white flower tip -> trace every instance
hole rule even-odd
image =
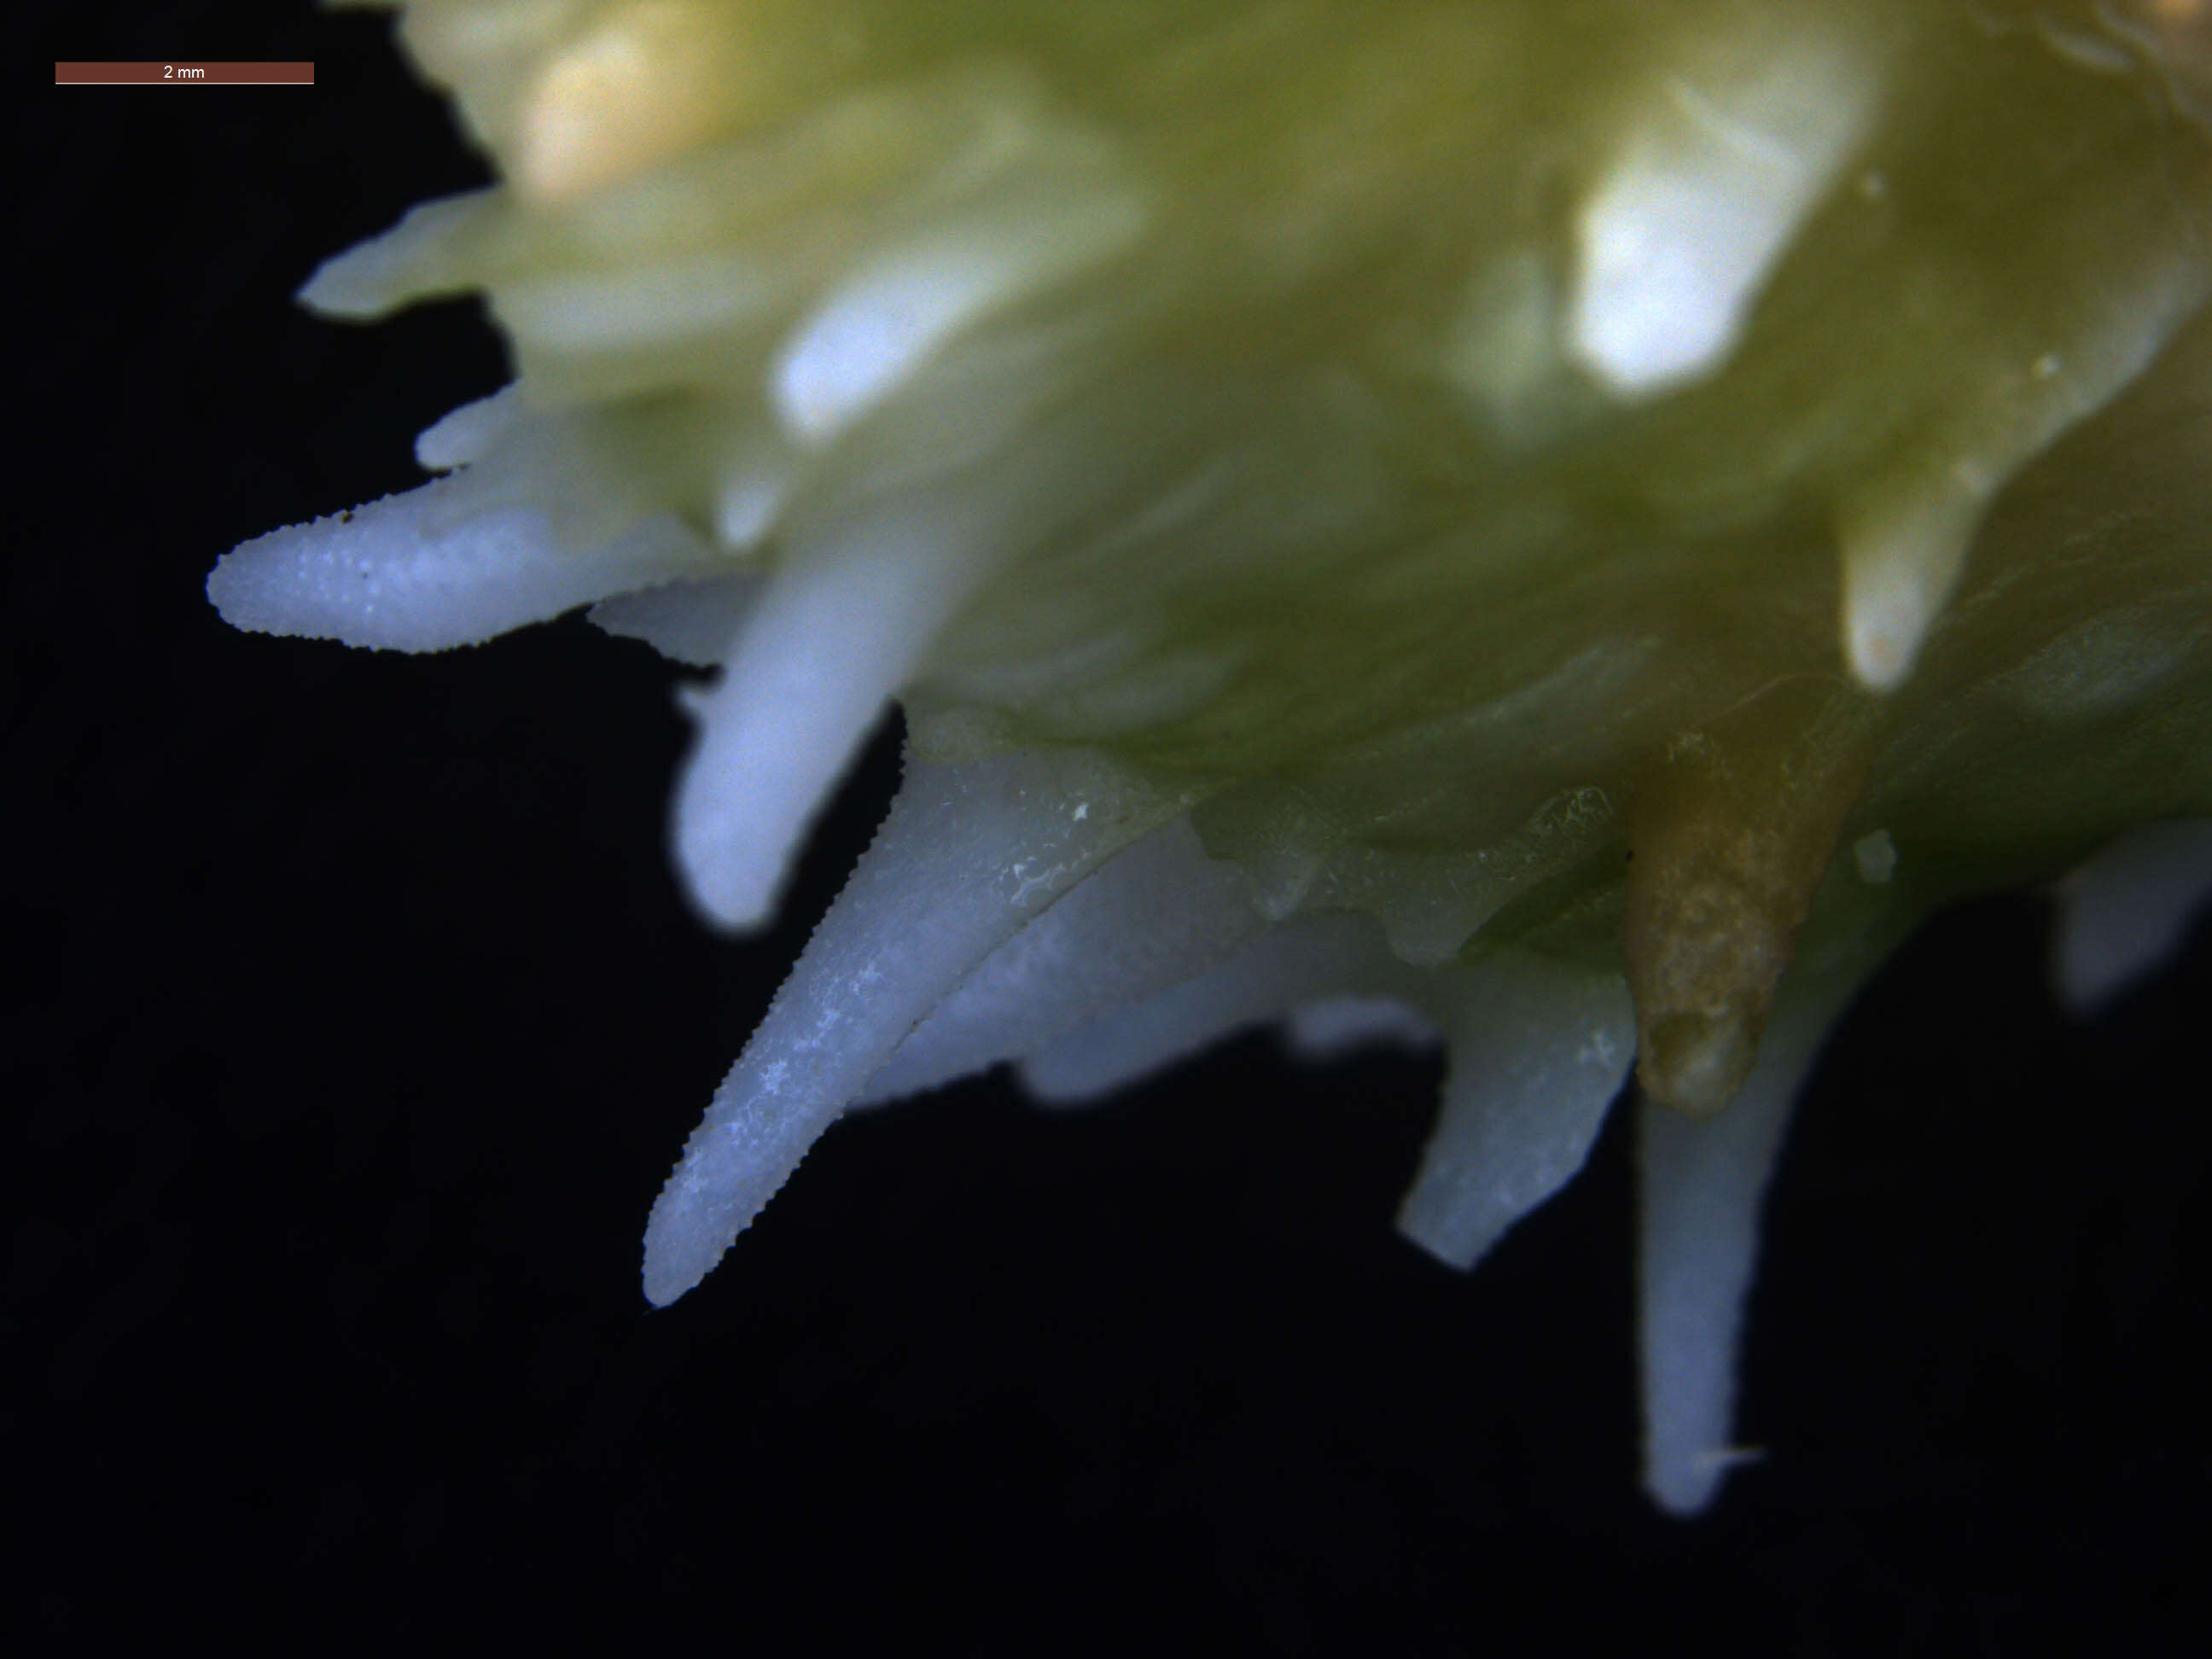
[[[1370,1047],[1385,1046],[1418,1050],[1432,1045],[1439,1036],[1435,1022],[1419,1010],[1394,998],[1346,995],[1316,1000],[1293,1010],[1287,1020],[1284,1036],[1292,1056],[1307,1063],[1328,1063]]]
[[[716,491],[713,510],[714,537],[720,547],[734,551],[748,550],[758,545],[774,528],[790,494],[791,481],[780,468],[764,458],[749,455],[732,465]]]
[[[1927,624],[1925,614],[1903,605],[1873,612],[1863,607],[1853,610],[1848,619],[1845,648],[1848,663],[1856,679],[1867,690],[1881,694],[1894,690],[1908,678]]]
[[[662,1204],[656,1205],[647,1233],[641,1279],[645,1298],[656,1309],[670,1306],[701,1283],[727,1249],[727,1243],[714,1243],[675,1220],[664,1193]]]
[[[288,526],[244,544],[220,560],[206,582],[209,598],[227,622],[245,630],[340,641],[352,646],[422,652],[476,643],[629,587],[649,585],[696,570],[702,556],[695,540],[672,516],[647,521],[586,552],[568,552],[556,547],[542,514],[513,507],[469,510],[468,473],[301,525]]]
[[[1751,307],[1801,224],[1845,166],[1866,130],[1875,106],[1873,80],[1845,52],[1793,42],[1733,84],[1701,88],[1678,76],[1667,82],[1667,98],[1583,209],[1577,227],[1578,266],[1566,327],[1569,352],[1617,398],[1635,401],[1705,376],[1727,359]]]
[[[1447,1265],[1469,1271],[1517,1223],[1564,1186],[1583,1166],[1607,1111],[1626,1079],[1637,1046],[1635,1014],[1626,983],[1618,976],[1558,970],[1531,955],[1453,975],[1458,1006],[1449,1021],[1451,1051],[1441,1111],[1418,1174],[1400,1206],[1396,1224],[1402,1236]]]
[[[673,856],[687,895],[703,921],[727,933],[755,933],[772,922],[791,860],[789,849],[773,846],[759,836],[747,834],[749,814],[730,809],[714,792],[723,780],[703,776],[696,767],[688,771],[679,788],[672,821]]]
[[[1881,938],[1869,935],[1824,975],[1785,983],[1755,1068],[1731,1108],[1711,1122],[1697,1122],[1646,1097],[1638,1104],[1640,1176],[1638,1344],[1644,1396],[1645,1490],[1662,1511],[1687,1519],[1708,1509],[1731,1468],[1758,1455],[1738,1447],[1734,1432],[1738,1355],[1746,1304],[1753,1278],[1765,1194],[1798,1090],[1825,1036],[1865,975],[1886,951]]]
[[[392,228],[323,262],[295,296],[305,307],[329,318],[360,320],[379,318],[412,301],[467,290],[472,283],[459,274],[449,257],[453,244],[495,192],[479,190],[422,204],[410,210]]]
[[[1125,246],[1142,228],[1146,216],[1134,198],[1107,192],[1103,196],[982,217],[917,240],[866,264],[830,295],[786,343],[771,373],[769,397],[788,436],[810,448],[827,445],[892,396],[962,331],[1028,295],[1066,278]]]
[[[719,688],[682,684],[674,689],[677,704],[698,728],[694,748],[678,778],[670,818],[671,852],[688,897],[702,921],[727,932],[753,932],[772,921],[783,882],[816,801],[799,801],[795,813],[776,787],[776,777],[789,771],[758,752],[763,742],[775,736],[741,720]]]
[[[1711,1507],[1728,1474],[1735,1468],[1763,1461],[1767,1454],[1764,1448],[1718,1445],[1705,1449],[1686,1453],[1647,1468],[1645,1490],[1656,1507],[1674,1519],[1695,1519]]]
[[[542,524],[533,515],[514,511],[487,514],[455,527],[433,531],[434,485],[256,537],[220,559],[205,584],[209,598],[226,622],[246,631],[341,641],[353,646],[416,651],[437,650],[480,641],[516,623],[506,618],[514,588],[526,586],[549,554]]]
[[[2058,885],[2059,912],[2052,941],[2051,975],[2054,993],[2076,1015],[2092,1014],[2110,1004],[2172,954],[2212,895],[2212,819],[2154,822],[2124,834],[2087,860]]]
[[[359,320],[373,319],[384,313],[381,293],[382,261],[375,258],[379,246],[374,242],[362,244],[323,261],[295,294],[295,301],[308,310],[327,318]]]
[[[1877,487],[1845,508],[1840,537],[1842,563],[1841,648],[1854,678],[1868,690],[1883,694],[1899,689],[1909,677],[1957,583],[1986,504],[1986,490],[1968,485],[1955,473],[1917,489]]]
[[[683,581],[614,595],[592,607],[589,620],[610,634],[641,641],[672,660],[702,668],[721,666],[761,584],[757,577],[749,573]],[[680,685],[676,692],[679,707],[690,711],[698,694],[696,688]]]
[[[498,392],[453,410],[420,434],[414,447],[416,462],[426,471],[442,474],[477,460],[496,439],[511,427],[521,407],[519,384],[511,384]]]

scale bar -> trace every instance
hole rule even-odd
[[[56,62],[55,85],[313,85],[314,64],[311,62]]]

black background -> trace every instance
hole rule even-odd
[[[1771,1449],[1695,1525],[1657,1518],[1636,1493],[1628,1149],[1616,1121],[1584,1178],[1463,1279],[1397,1240],[1389,1221],[1427,1128],[1436,1063],[1387,1055],[1303,1071],[1254,1036],[1091,1114],[1038,1113],[998,1078],[837,1127],[700,1292],[653,1314],[635,1283],[643,1215],[678,1146],[880,811],[896,769],[888,738],[844,796],[771,936],[718,942],[690,923],[665,866],[661,818],[682,734],[659,662],[574,620],[425,659],[234,634],[204,605],[206,568],[246,536],[412,484],[412,434],[503,379],[498,346],[471,304],[430,307],[368,331],[319,325],[287,303],[319,259],[483,173],[369,15],[219,4],[36,10],[12,111],[12,438],[0,696],[6,794],[0,1523],[17,1531],[9,1623],[52,1643],[285,1628],[319,1638],[641,1639],[692,1627],[770,1653],[865,1639],[975,1651],[1543,1652],[1674,1640],[1758,1653],[2191,1650],[2208,1627],[2212,1158],[2198,1039],[2212,1005],[2209,943],[2098,1023],[2071,1024],[2043,996],[2041,905],[2017,897],[1942,919],[1885,974],[1837,1037],[1780,1176],[1748,1356],[1743,1437]],[[313,88],[48,88],[45,60],[178,54],[317,61]]]

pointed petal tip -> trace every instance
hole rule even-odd
[[[1844,504],[1838,530],[1842,581],[1840,629],[1843,653],[1854,678],[1863,689],[1880,694],[1897,690],[1910,677],[1957,586],[1992,492],[1991,470],[1962,463],[1929,479],[1916,474],[1876,480]]]
[[[465,291],[472,283],[453,267],[449,258],[456,238],[497,195],[497,186],[420,203],[388,229],[322,262],[295,295],[296,301],[309,311],[335,319],[365,320],[380,318],[416,300]]]
[[[372,295],[372,285],[362,282],[362,262],[355,257],[361,250],[352,249],[325,259],[295,293],[295,301],[306,310],[329,319],[369,320],[377,317],[381,308]]]
[[[495,440],[513,426],[521,410],[520,382],[511,382],[499,391],[453,409],[417,435],[415,448],[416,462],[428,473],[444,473],[480,459]]]
[[[2140,825],[2100,848],[2059,884],[2055,894],[2058,908],[2050,945],[2049,974],[2055,997],[2075,1017],[2089,1018],[2105,1011],[2155,970],[2179,949],[2199,915],[2212,901],[2212,819],[2177,819]]]
[[[1920,627],[1911,621],[1888,617],[1871,618],[1856,615],[1850,619],[1846,647],[1848,661],[1855,680],[1868,691],[1882,694],[1896,690],[1908,679],[1917,653]]]
[[[541,512],[504,505],[472,508],[471,475],[464,473],[246,541],[219,561],[207,582],[208,597],[227,622],[246,631],[335,640],[356,647],[427,653],[473,644],[623,590],[693,573],[702,557],[696,540],[672,514],[649,520],[585,550],[564,551]]]
[[[1862,688],[1879,695],[1895,691],[1909,678],[1948,589],[1950,575],[1941,569],[1935,556],[1916,564],[1917,551],[1892,556],[1890,550],[1859,548],[1847,554],[1841,631],[1844,654],[1853,678]]]
[[[790,873],[791,857],[760,858],[744,849],[733,849],[721,838],[696,833],[696,813],[680,805],[676,813],[675,864],[693,914],[702,924],[729,938],[753,938],[775,922],[783,894],[783,878]]]
[[[1671,1519],[1686,1522],[1698,1520],[1712,1507],[1732,1470],[1763,1460],[1766,1453],[1757,1448],[1725,1446],[1651,1461],[1645,1472],[1644,1490],[1655,1506]]]
[[[406,555],[418,550],[416,492],[385,497],[364,506],[271,531],[241,544],[219,559],[204,583],[209,600],[227,623],[243,631],[338,641],[358,647],[416,651],[442,649],[489,636],[440,615],[422,592]],[[503,524],[483,538],[500,541],[501,556],[516,538]]]
[[[1446,1023],[1449,1054],[1441,1110],[1418,1173],[1399,1208],[1395,1224],[1402,1236],[1449,1267],[1471,1271],[1513,1227],[1578,1174],[1627,1075],[1635,1046],[1635,1015],[1626,985],[1620,976],[1559,969],[1530,955],[1459,973],[1449,994],[1458,1005]]]
[[[713,1264],[702,1269],[672,1258],[666,1249],[656,1248],[649,1230],[641,1281],[645,1298],[655,1310],[670,1307],[698,1285]]]
[[[1065,760],[1018,753],[966,765],[912,764],[891,812],[715,1097],[655,1204],[646,1231],[644,1290],[654,1305],[667,1305],[699,1282],[786,1182],[820,1135],[858,1097],[898,1046],[988,954],[1101,862],[1167,816],[1166,803],[1127,804],[1076,819],[1065,810],[1068,799],[1102,799],[1105,781]]]
[[[641,1285],[647,1300],[656,1308],[670,1306],[702,1282],[804,1155],[804,1146],[779,1159],[772,1147],[744,1162],[744,1168],[716,1171],[721,1179],[710,1179],[702,1165],[714,1159],[708,1136],[716,1115],[711,1109],[653,1201],[644,1233]]]
[[[730,935],[757,933],[774,921],[788,872],[819,806],[819,795],[803,803],[799,812],[773,813],[759,799],[766,781],[726,756],[714,754],[702,760],[696,754],[678,781],[670,829],[672,858],[694,913],[708,927]]]
[[[1669,1516],[1692,1519],[1711,1506],[1730,1469],[1762,1455],[1739,1446],[1734,1434],[1742,1329],[1756,1266],[1766,1194],[1801,1086],[1827,1034],[1863,981],[1905,931],[1899,917],[1865,932],[1812,976],[1801,974],[1780,997],[1755,1066],[1730,1110],[1711,1122],[1693,1122],[1647,1098],[1638,1103],[1639,1220],[1638,1348],[1644,1407],[1644,1487],[1654,1504]]]

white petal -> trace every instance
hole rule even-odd
[[[1450,1266],[1471,1269],[1512,1225],[1558,1190],[1583,1166],[1608,1108],[1626,1082],[1636,1053],[1635,1013],[1622,976],[1553,963],[1522,952],[1449,975],[1454,1010],[1446,1028],[1451,1055],[1441,1112],[1414,1183],[1401,1206],[1397,1226],[1407,1237]]]
[[[498,392],[453,410],[418,435],[415,447],[416,462],[428,472],[445,472],[477,460],[488,450],[493,441],[509,428],[522,409],[519,383],[512,383]]]
[[[1929,632],[1955,586],[1988,504],[1984,477],[1974,468],[1963,467],[1909,491],[1890,484],[1867,491],[1844,508],[1840,530],[1843,589],[1841,618],[1843,651],[1856,678],[1869,690],[1893,691],[1908,678]]]
[[[1144,212],[1133,198],[1115,193],[1060,194],[1045,190],[1038,200],[943,227],[875,257],[846,279],[796,332],[780,355],[771,379],[771,398],[791,436],[811,446],[827,444],[890,395],[950,340],[977,320],[1040,289],[1063,280],[1126,245],[1143,226]]]
[[[1844,566],[1842,626],[1844,651],[1856,678],[1870,690],[1889,691],[1905,681],[1959,580],[1987,508],[2022,468],[2080,422],[2101,410],[2150,367],[2172,335],[2203,305],[2209,284],[2199,261],[2159,249],[2129,281],[2100,292],[2063,362],[2054,356],[2037,361],[2021,386],[1995,380],[1942,432],[1922,441],[1913,459],[1856,482],[1838,505],[1839,542]]]
[[[244,544],[218,562],[207,584],[210,599],[232,625],[255,631],[342,640],[350,645],[414,651],[437,650],[481,641],[629,588],[651,586],[712,568],[712,551],[671,516],[654,519],[583,553],[556,548],[542,514],[508,506],[473,513],[454,511],[473,489],[471,475],[460,473],[345,513],[282,529]]]
[[[700,667],[720,666],[763,584],[757,574],[747,573],[691,580],[615,595],[592,606],[588,620],[612,635],[641,641],[672,660]]]
[[[1209,859],[1187,818],[1177,818],[1122,852],[994,951],[901,1046],[865,1093],[872,1102],[916,1092],[1030,1051],[1113,1008],[1142,999],[1214,966],[1255,938],[1267,926],[1252,908],[1237,866]],[[1088,814],[1088,802],[1070,808]]]
[[[455,242],[496,205],[499,191],[486,188],[416,205],[392,228],[324,262],[299,292],[299,301],[322,315],[361,319],[378,318],[419,299],[468,291],[479,284],[474,277],[459,272],[450,257]]]
[[[715,538],[723,547],[738,552],[757,546],[775,526],[792,492],[793,470],[779,447],[763,441],[742,446],[726,465],[717,486],[713,509]]]
[[[2094,1012],[2152,970],[2176,949],[2196,915],[2212,896],[2212,820],[2184,820],[2142,825],[2120,836],[2059,883],[2051,965],[2054,991],[2077,1014]]]
[[[1646,398],[1703,375],[1724,362],[1759,293],[1803,221],[1845,166],[1868,129],[1876,98],[1873,76],[1849,51],[1810,40],[1784,43],[1757,59],[1757,70],[1729,83],[1698,87],[1677,75],[1666,83],[1666,99],[1583,208],[1578,224],[1578,264],[1568,321],[1570,350],[1610,390],[1623,398]]]
[[[1030,1091],[1049,1103],[1073,1103],[1092,1099],[1193,1054],[1235,1030],[1276,1018],[1304,1002],[1346,993],[1416,995],[1429,976],[1392,958],[1376,924],[1364,915],[1330,912],[1275,928],[1231,961],[1170,991],[1109,1013],[1062,1036],[1024,1060],[1020,1075]]]
[[[756,925],[771,915],[792,859],[823,802],[981,573],[975,545],[917,508],[890,511],[795,550],[766,580],[728,646],[726,671],[712,689],[680,693],[698,728],[677,791],[672,830],[675,859],[692,898],[709,921],[729,928]]]
[[[1370,1045],[1423,1048],[1440,1039],[1440,1030],[1425,1012],[1403,1002],[1387,997],[1343,995],[1316,1000],[1293,1010],[1288,1017],[1284,1037],[1293,1057],[1310,1063],[1326,1063]]]
[[[1701,1121],[1643,1099],[1638,1102],[1640,1161],[1639,1349],[1645,1427],[1644,1486],[1659,1507],[1675,1516],[1694,1516],[1710,1504],[1729,1468],[1751,1455],[1732,1444],[1741,1328],[1757,1258],[1761,1208],[1795,1101],[1826,1036],[1881,954],[1871,948],[1814,977],[1796,970],[1784,977],[1754,1066],[1740,1094],[1717,1118]]]
[[[789,1175],[811,1146],[911,1030],[998,945],[1117,849],[1185,805],[1138,796],[1083,757],[1014,754],[967,766],[913,765],[891,813],[720,1091],[655,1205],[646,1235],[645,1294],[665,1306],[696,1284]],[[1093,806],[1079,818],[1069,809],[1078,800]]]
[[[505,326],[535,349],[560,354],[621,353],[710,343],[715,337],[761,323],[784,296],[784,283],[751,255],[720,253],[684,260],[661,259],[609,270],[562,270],[503,283],[498,293],[499,317]]]

